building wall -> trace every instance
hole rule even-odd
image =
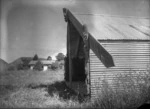
[[[44,71],[48,70],[48,66],[43,66],[43,71]]]
[[[102,41],[100,43],[113,57],[115,65],[115,67],[107,68],[104,66],[91,50],[90,51],[90,75],[91,89],[90,87],[91,93],[91,97],[96,97],[98,92],[99,93],[100,93],[102,88],[102,84],[104,84],[103,80],[106,80],[108,83],[112,88],[117,88],[114,84],[117,79],[117,75],[122,74],[131,74],[131,72],[134,76],[132,77],[136,78],[138,77],[138,73],[139,71],[141,76],[142,74],[145,75],[144,73],[141,73],[146,70],[150,67],[150,42],[138,41],[137,42],[135,41],[124,42],[118,41],[109,42],[105,41],[106,42]]]
[[[35,66],[30,66],[30,69],[33,70],[33,67]]]
[[[48,66],[46,65],[44,66],[43,67],[43,71],[47,71],[48,70]],[[31,67],[30,65],[30,69],[33,70],[33,66],[34,68],[33,64]]]

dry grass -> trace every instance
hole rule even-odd
[[[130,71],[130,73],[121,74],[115,77],[117,78],[115,84],[114,82],[114,86],[115,88],[110,87],[110,86],[106,80],[101,81],[103,82],[102,88],[101,86],[100,88],[102,89],[98,97],[94,102],[92,105],[92,107],[104,109],[135,109],[144,103],[149,102],[150,102],[150,72],[149,70],[147,71]],[[135,77],[135,73],[139,74]]]
[[[38,108],[45,108],[49,107],[54,108],[63,108],[78,107],[78,108],[82,107],[82,104],[78,102],[77,96],[75,92],[68,88],[65,84],[63,80],[64,80],[64,75],[62,70],[53,71],[53,70],[45,72],[41,72],[28,70],[26,71],[8,71],[1,73],[0,84],[0,107],[10,108],[23,107],[27,108],[31,107]]]
[[[119,90],[120,89],[113,90],[105,80],[103,81],[102,92],[102,93],[98,95],[100,97],[93,102],[88,101],[79,102],[79,96],[72,90],[67,87],[63,81],[64,79],[64,75],[62,70],[52,71],[43,72],[33,71],[28,70],[26,71],[8,71],[1,73],[0,78],[0,107],[13,108],[22,108],[20,107],[31,108],[91,108],[112,109],[134,109],[136,108],[143,103],[148,100],[150,100],[149,85],[150,72],[146,73],[147,75],[144,77],[140,76],[139,72],[139,77],[135,79],[133,80],[133,73],[125,75],[121,75],[117,76],[118,80],[116,82],[116,87],[120,87],[123,88],[123,91]],[[138,91],[135,87],[135,80],[136,80],[137,85],[139,85],[139,89]],[[142,82],[138,81],[142,79]]]
[[[46,107],[56,108],[73,107],[78,107],[76,106],[80,107],[80,106],[79,102],[71,100],[72,99],[68,100],[61,99],[57,93],[54,93],[53,96],[49,96],[47,92],[43,89],[24,89],[23,88],[19,89],[20,90],[14,92],[9,95],[5,96],[1,102],[1,107],[9,107],[13,108],[20,107],[33,108],[31,107],[42,108],[48,108]]]
[[[48,71],[44,72],[44,71],[42,72],[29,70],[25,71],[21,70],[23,71],[6,71],[1,73],[1,80],[0,85],[11,85],[21,87],[23,87],[29,84],[43,84],[52,83],[56,81],[60,81],[63,80],[63,72],[59,70],[60,71]]]

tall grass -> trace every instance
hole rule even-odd
[[[21,71],[10,71],[2,72],[0,75],[1,76],[0,81],[0,107],[7,108],[52,108],[71,108],[76,107],[80,108],[83,106],[76,100],[78,99],[74,99],[75,97],[70,98],[66,99],[64,99],[59,95],[69,93],[69,91],[64,92],[65,87],[63,83],[62,83],[64,78],[62,70],[50,71],[43,72],[27,70],[28,71],[23,71],[19,70]],[[59,82],[63,84],[56,84],[56,82]]]
[[[2,98],[0,98],[0,106],[2,107],[9,108],[7,107],[12,108],[71,108],[76,107],[80,108],[83,106],[79,104],[79,102],[72,99],[65,100],[59,97],[60,96],[56,93],[53,94],[53,96],[49,96],[47,92],[43,89],[26,89],[22,88],[20,89],[19,90],[14,92],[9,95],[6,96]]]
[[[102,83],[102,87],[100,87],[101,91],[98,95],[98,96],[92,104],[91,107],[95,108],[108,109],[135,109],[141,105],[142,104],[146,102],[150,101],[150,71],[148,70],[146,71],[130,71],[127,73],[120,74],[115,76],[115,81],[113,84],[114,87],[111,87],[107,80],[103,80]]]
[[[17,71],[17,70],[15,71],[6,71],[1,73],[0,76],[0,85],[10,85],[20,87],[24,87],[30,84],[34,85],[35,83],[35,85],[42,84],[47,84],[52,83],[56,81],[60,81],[63,80],[63,72],[61,70],[53,71],[54,70],[48,71],[41,71],[25,70],[21,70]]]
[[[82,102],[78,102],[78,97],[79,96],[75,95],[71,98],[65,99],[59,95],[64,94],[70,93],[68,92],[70,91],[66,91],[64,86],[61,84],[54,85],[52,84],[59,81],[63,81],[63,71],[58,70],[58,71],[39,72],[35,71],[29,71],[21,71],[7,72],[1,73],[0,94],[0,107],[4,107],[9,108],[7,107],[15,108],[19,107],[32,108],[82,108],[90,108],[111,109],[134,109],[136,108],[145,102],[150,101],[150,70],[144,71],[131,71],[121,74],[121,73],[116,75],[113,83],[113,87],[105,78],[102,82],[102,86],[97,87],[102,90],[96,95],[97,97],[94,101],[86,100]]]

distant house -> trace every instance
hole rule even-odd
[[[30,65],[30,69],[33,70],[34,67],[37,62],[40,61],[42,63],[43,67],[43,71],[47,71],[49,67],[50,69],[52,64],[52,63],[56,61],[54,60],[33,60],[28,64]]]

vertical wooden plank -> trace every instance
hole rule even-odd
[[[68,36],[67,34],[68,39],[68,43],[67,47],[68,45],[69,58],[69,84],[71,88],[72,85],[72,64],[71,53],[70,40],[70,34],[71,36],[70,31],[68,27]],[[69,24],[68,22],[68,26],[69,28]]]
[[[69,82],[70,88],[72,85],[72,60],[70,56],[70,52],[69,55]]]

